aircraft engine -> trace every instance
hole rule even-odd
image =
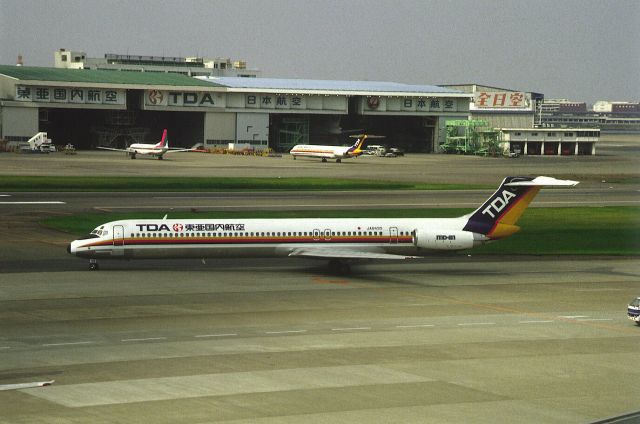
[[[435,232],[433,231],[418,229],[414,231],[414,244],[417,248],[436,250],[461,250],[468,249],[481,244],[483,240],[483,236],[479,235],[475,235],[471,232],[455,230],[443,230]]]

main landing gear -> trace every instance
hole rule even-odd
[[[349,264],[343,261],[335,259],[333,259],[329,261],[328,266],[329,272],[336,274],[345,275],[350,273],[351,269]]]
[[[99,266],[96,259],[90,259],[89,265],[89,269],[93,271],[99,270]]]

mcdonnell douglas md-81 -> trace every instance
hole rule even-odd
[[[526,208],[543,186],[574,186],[579,182],[540,176],[536,177],[507,177],[493,195],[481,206],[472,213],[457,218],[365,218],[283,219],[169,219],[136,219],[108,222],[94,229],[87,238],[72,241],[67,249],[70,254],[90,259],[90,269],[98,269],[97,259],[253,257],[303,257],[329,260],[330,268],[344,273],[349,270],[348,261],[370,259],[374,260],[419,258],[432,252],[464,250],[512,235],[520,229],[515,224]]]
[[[339,164],[342,159],[346,159],[359,156],[363,153],[362,148],[364,143],[367,138],[381,138],[384,136],[377,136],[362,134],[360,135],[352,135],[351,138],[357,138],[356,142],[351,146],[336,146],[314,145],[296,145],[289,151],[295,160],[298,157],[306,157],[321,158],[323,162],[327,162],[327,159],[335,159]]]
[[[134,143],[123,149],[112,148],[108,147],[98,146],[98,149],[126,152],[131,159],[136,159],[136,155],[149,155],[153,157],[156,157],[161,160],[164,154],[180,152],[193,151],[193,149],[170,148],[168,139],[167,138],[167,129],[164,129],[161,140],[157,144]]]

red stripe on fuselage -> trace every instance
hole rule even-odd
[[[142,246],[165,245],[214,244],[220,245],[223,244],[233,244],[237,245],[250,244],[308,244],[331,243],[382,243],[387,244],[391,242],[396,243],[413,243],[412,236],[400,236],[396,237],[388,236],[376,236],[366,237],[362,236],[350,237],[334,236],[329,239],[320,238],[316,239],[309,237],[208,237],[142,238],[124,238],[124,245],[129,246],[144,245]],[[113,245],[113,240],[106,240],[79,247],[88,247],[109,246]]]

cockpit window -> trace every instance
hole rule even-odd
[[[635,299],[631,302],[629,306],[640,307],[640,298],[637,298]]]
[[[88,238],[93,238],[107,236],[108,234],[108,230],[104,229],[104,226],[101,226],[96,228],[90,233],[90,237]]]

